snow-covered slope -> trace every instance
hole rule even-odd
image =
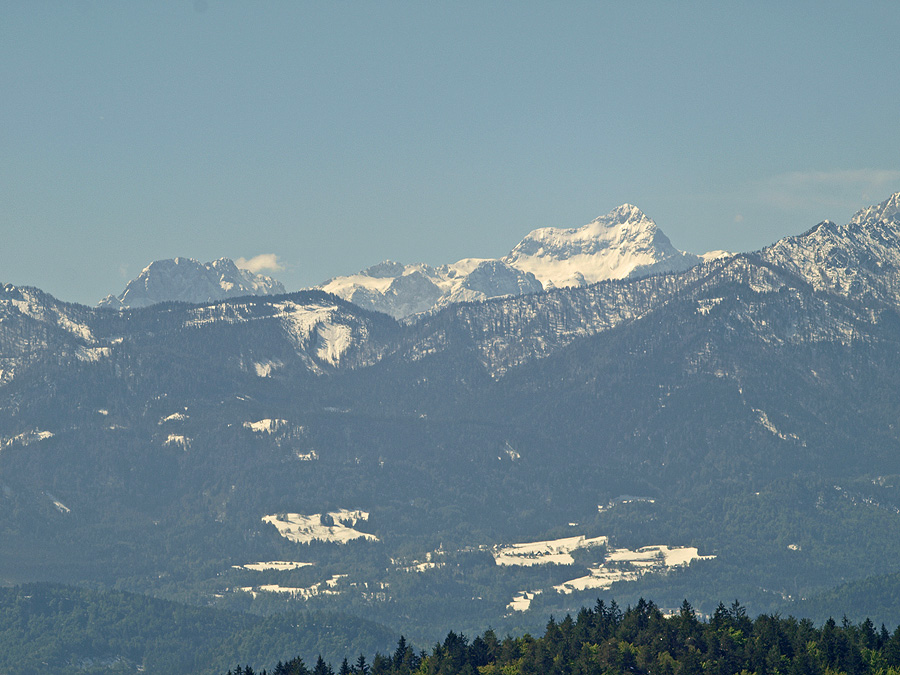
[[[539,292],[543,288],[533,275],[516,269],[500,261],[469,258],[452,264],[433,267],[422,263],[405,265],[396,262],[386,261],[353,275],[333,278],[317,287],[365,308],[386,313],[398,319],[456,302],[477,301],[500,296]]]
[[[189,258],[179,257],[153,262],[142,271],[139,276],[128,283],[122,293],[117,297],[110,295],[99,302],[98,306],[117,308],[144,307],[164,301],[182,301],[194,303],[201,303],[249,295],[272,295],[285,293],[284,285],[270,277],[257,274],[238,268],[232,260],[223,258],[205,264]]]
[[[543,228],[532,231],[502,260],[516,268],[533,274],[546,287],[563,287],[580,286],[608,279],[619,279],[661,272],[682,271],[698,264],[702,259],[698,256],[677,250],[652,220],[633,205],[625,204],[581,227],[571,229]]]
[[[802,277],[817,289],[835,292],[861,299],[866,297],[900,305],[900,192],[880,204],[863,209],[856,213],[847,225],[838,225],[830,221],[824,221],[801,235],[785,238],[760,252],[764,258]]]
[[[400,318],[459,302],[539,292],[545,288],[581,286],[603,280],[640,276],[654,273],[685,270],[701,262],[701,257],[675,249],[655,223],[634,206],[626,204],[582,227],[570,229],[545,228],[532,231],[506,256],[500,260],[468,258],[452,264],[433,267],[421,263],[408,265],[387,261],[356,274],[332,278],[317,287],[366,308],[384,312]],[[717,251],[712,257],[727,254]]]

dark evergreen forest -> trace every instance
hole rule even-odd
[[[416,653],[401,636],[393,653],[377,653],[368,659],[362,653],[352,662],[345,658],[337,669],[321,657],[309,666],[300,657],[277,663],[271,671],[262,669],[262,675],[495,675],[894,675],[900,671],[900,626],[891,632],[885,625],[876,626],[870,619],[859,623],[829,618],[819,627],[809,620],[764,613],[752,619],[737,600],[727,607],[721,602],[710,617],[701,618],[686,600],[678,612],[666,617],[654,603],[642,599],[623,610],[614,601],[607,605],[602,601],[560,621],[550,618],[542,636],[499,637],[491,629],[470,640],[463,634],[451,631],[429,651]],[[252,666],[237,666],[226,675],[256,675]]]

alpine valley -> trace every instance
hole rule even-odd
[[[4,584],[49,581],[267,615],[309,610],[339,612],[388,626],[422,647],[442,637],[449,625],[471,633],[533,630],[602,596],[625,604],[643,596],[674,609],[686,598],[700,611],[712,612],[719,600],[738,597],[750,610],[824,618],[832,614],[897,624],[900,599],[900,192],[840,226],[828,221],[753,253],[697,256],[679,252],[639,209],[626,205],[582,228],[535,230],[501,260],[466,260],[440,267],[388,263],[296,293],[219,261],[206,266],[179,258],[179,282],[149,266],[141,283],[98,308],[64,303],[36,289],[5,284],[0,292],[0,579]],[[242,296],[209,295],[241,284]],[[203,278],[202,299],[184,293]],[[160,297],[137,291],[168,288]]]

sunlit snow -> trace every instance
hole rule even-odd
[[[271,561],[267,562],[248,563],[241,566],[234,566],[235,568],[256,571],[283,571],[297,569],[313,565],[315,563],[305,562],[279,561]]]
[[[622,581],[633,581],[648,573],[662,573],[670,569],[687,565],[696,560],[710,560],[716,556],[700,556],[697,547],[654,545],[632,550],[625,548],[609,548],[603,563],[588,568],[588,574],[554,586],[553,590],[559,593],[567,594],[578,591],[609,589],[614,583]],[[607,544],[607,537],[588,539],[583,536],[529,544],[519,544],[494,552],[496,564],[536,565],[552,563],[561,564],[574,564],[571,551],[581,548]],[[534,597],[541,590],[532,590],[519,592],[508,605],[510,611],[527,611]],[[503,554],[502,558],[498,557],[499,552]],[[524,562],[513,561],[519,558]]]
[[[284,366],[281,361],[276,361],[268,360],[270,361],[258,362],[253,364],[256,375],[263,378],[270,377],[274,371]]]
[[[698,300],[698,305],[697,312],[702,315],[707,315],[716,306],[724,300],[720,297],[718,298],[706,298]]]
[[[16,443],[24,446],[54,437],[53,432],[45,431],[33,430],[25,432],[4,440],[0,440],[0,447],[6,447]]]
[[[510,546],[495,548],[493,552],[494,560],[497,565],[506,565],[529,566],[547,564],[569,565],[574,563],[571,552],[575,550],[606,545],[609,538],[603,536],[589,539],[582,535],[562,539],[525,543],[514,544]]]
[[[167,439],[164,443],[165,446],[172,445],[176,445],[182,447],[182,449],[186,450],[190,447],[191,439],[183,435],[171,434],[167,438]]]
[[[515,595],[512,600],[507,606],[507,609],[511,611],[525,612],[529,609],[532,601],[536,596],[542,592],[541,590],[536,590],[534,591],[523,591]]]
[[[288,425],[287,420],[279,419],[270,419],[266,418],[255,422],[244,422],[243,427],[257,433],[264,433],[271,434]]]
[[[317,356],[322,360],[332,364],[337,365],[342,354],[350,347],[352,340],[352,331],[348,326],[341,324],[325,323],[318,326],[319,345],[317,352]]]
[[[671,547],[664,545],[642,547],[636,550],[621,548],[612,549],[608,552],[607,557],[603,564],[589,568],[589,574],[563,583],[554,587],[557,592],[568,593],[592,589],[609,589],[614,582],[635,580],[644,574],[662,572],[669,568],[684,566],[695,560],[709,560],[716,556],[700,556],[696,547]]]
[[[314,541],[344,543],[360,538],[377,542],[377,537],[371,534],[358,531],[354,528],[356,524],[368,520],[369,515],[366,511],[342,509],[324,514],[317,514],[305,515],[297,513],[286,513],[263,516],[262,521],[274,525],[281,536],[298,543],[308,543]]]
[[[578,228],[540,228],[529,233],[503,260],[518,269],[532,273],[547,287],[582,286],[607,279],[621,279],[645,269],[662,270],[684,270],[701,261],[698,256],[683,253],[675,249],[653,222],[635,206],[623,204],[608,214]]]
[[[258,586],[242,587],[237,590],[249,593],[255,597],[260,592],[287,594],[295,598],[300,598],[307,599],[315,596],[324,595],[337,595],[339,591],[334,590],[340,580],[348,576],[345,574],[338,574],[325,581],[314,584],[309,587],[287,587],[274,584],[267,584]]]

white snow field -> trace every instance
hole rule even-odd
[[[716,556],[700,556],[697,547],[682,546],[652,545],[633,550],[625,548],[609,548],[602,563],[588,568],[588,574],[552,587],[553,591],[564,594],[595,589],[606,590],[618,581],[633,581],[647,573],[664,573],[670,569],[687,565],[696,560],[710,560]],[[572,550],[608,544],[608,537],[588,539],[582,536],[563,539],[515,545],[494,550],[495,564],[507,565],[573,564]],[[539,589],[518,592],[506,608],[511,612],[528,610],[535,595],[543,591]]]
[[[613,583],[619,581],[634,580],[646,573],[659,573],[671,568],[688,565],[695,560],[710,560],[716,556],[700,556],[697,547],[687,547],[660,545],[654,545],[633,550],[622,548],[611,549],[603,564],[590,568],[588,575],[571,580],[554,587],[556,591],[563,593],[593,589],[609,589]]]
[[[369,515],[366,511],[342,509],[324,514],[317,514],[305,515],[297,513],[286,513],[264,516],[261,521],[275,525],[281,536],[298,543],[308,543],[314,541],[344,543],[361,538],[366,540],[377,541],[377,536],[354,529],[357,523],[368,520]],[[329,522],[333,520],[333,524],[324,524],[323,521]]]
[[[264,562],[248,563],[244,565],[232,566],[237,569],[244,569],[252,571],[284,571],[296,569],[313,565],[315,563],[305,562],[279,561]]]
[[[340,580],[349,576],[345,574],[338,574],[325,581],[314,584],[309,587],[286,587],[275,584],[266,584],[258,586],[241,587],[236,590],[248,593],[255,597],[261,592],[286,594],[296,598],[308,599],[315,596],[324,595],[337,595],[340,593],[335,588]]]
[[[531,603],[535,596],[541,593],[541,590],[536,590],[534,591],[523,591],[515,595],[510,603],[508,603],[507,608],[510,612],[526,612],[530,607]]]
[[[504,547],[497,547],[492,551],[496,565],[506,565],[529,566],[547,564],[554,564],[569,565],[574,563],[571,552],[578,549],[607,545],[608,538],[603,536],[589,539],[582,535],[562,539],[514,544]]]

